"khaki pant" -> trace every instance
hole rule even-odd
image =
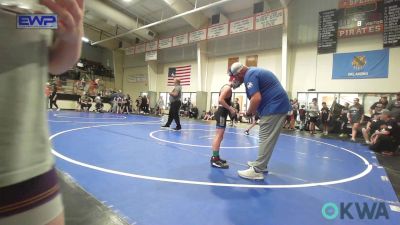
[[[260,124],[259,137],[259,151],[257,160],[253,164],[256,171],[261,171],[267,168],[268,163],[272,155],[275,146],[278,139],[283,126],[283,124],[286,118],[286,114],[277,114],[271,115],[261,117],[259,124]]]

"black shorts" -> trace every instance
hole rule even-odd
[[[311,117],[310,116],[309,121],[313,123],[317,123],[317,118],[319,117]]]
[[[216,127],[219,128],[225,129],[226,127],[226,120],[229,113],[229,111],[223,107],[218,107],[218,109],[216,113],[215,114],[216,123]]]

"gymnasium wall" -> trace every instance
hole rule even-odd
[[[396,64],[396,59],[400,58],[400,48],[390,48],[389,79],[343,80],[331,80],[332,74],[333,54],[317,55],[318,19],[318,12],[338,7],[338,1],[326,0],[303,0],[301,1],[292,1],[289,6],[288,38],[289,44],[288,59],[288,73],[289,91],[294,98],[298,92],[314,88],[319,92],[394,92],[398,91],[396,84],[400,83],[400,73],[399,68]],[[202,73],[202,79],[206,79],[205,89],[209,94],[208,103],[212,92],[218,92],[221,86],[227,82],[226,71],[229,57],[239,57],[240,62],[245,62],[247,55],[258,55],[258,66],[271,70],[281,79],[282,75],[282,54],[281,50],[282,42],[282,26],[269,29],[253,32],[249,32],[236,35],[207,41],[206,48],[201,51],[207,55],[208,60]],[[166,49],[158,51],[156,92],[167,92],[172,89],[166,85],[168,67],[192,64],[192,73],[191,86],[182,88],[184,92],[194,92],[199,91],[197,63],[197,44],[192,44],[179,47]],[[128,93],[138,93],[149,90],[145,83],[139,84],[127,84],[126,75],[131,74],[148,74],[147,62],[144,61],[144,54],[124,56],[123,90]],[[382,49],[382,34],[353,38],[339,39],[337,53]],[[233,15],[226,15],[232,19],[236,19],[251,15],[251,11],[245,10]],[[177,34],[189,31],[186,26],[182,31],[178,30],[173,33]],[[236,92],[244,92],[244,87],[240,87]]]
[[[332,80],[333,54],[327,54],[317,55],[318,19],[318,12],[331,9],[338,7],[338,1],[303,0],[301,1],[293,1],[289,6],[289,14],[290,68],[291,91],[295,97],[298,92],[310,89],[315,89],[319,92],[395,92],[399,91],[398,83],[400,83],[400,70],[397,62],[400,56],[400,48],[390,48],[389,74],[389,78],[381,79]],[[383,49],[383,34],[377,34],[366,36],[343,39],[338,39],[337,53],[374,50]]]
[[[123,81],[122,91],[127,94],[131,94],[130,95],[134,100],[138,96],[139,96],[140,92],[147,92],[148,90],[148,82],[128,82],[128,76],[144,75],[147,80],[148,76],[148,67],[146,66],[141,66],[143,67],[138,67],[126,68],[124,69],[122,81]]]

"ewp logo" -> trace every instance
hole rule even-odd
[[[56,14],[20,14],[22,15],[17,15],[17,28],[21,29],[26,28],[30,29],[34,28],[38,29],[57,29],[57,21],[58,19]]]
[[[373,220],[379,219],[383,216],[383,219],[389,219],[388,212],[386,206],[383,202],[378,203],[374,202],[372,206],[365,202],[361,204],[356,202],[340,203],[340,208],[334,203],[330,202],[323,205],[322,210],[322,214],[325,219],[332,220],[337,218],[344,219],[349,219],[353,221],[355,213],[358,215],[358,219],[366,219]],[[352,206],[356,210],[352,210]]]

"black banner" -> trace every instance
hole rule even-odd
[[[318,50],[318,54],[333,53],[337,52],[336,51],[337,45],[337,41],[338,23],[337,10],[335,9],[331,9],[333,10],[330,10],[319,12],[319,17]]]
[[[384,47],[393,47],[400,46],[400,0],[385,0],[384,3]]]
[[[338,38],[342,38],[365,35],[383,32],[383,0],[340,0],[339,4],[340,8],[338,11],[339,28],[338,34]]]

